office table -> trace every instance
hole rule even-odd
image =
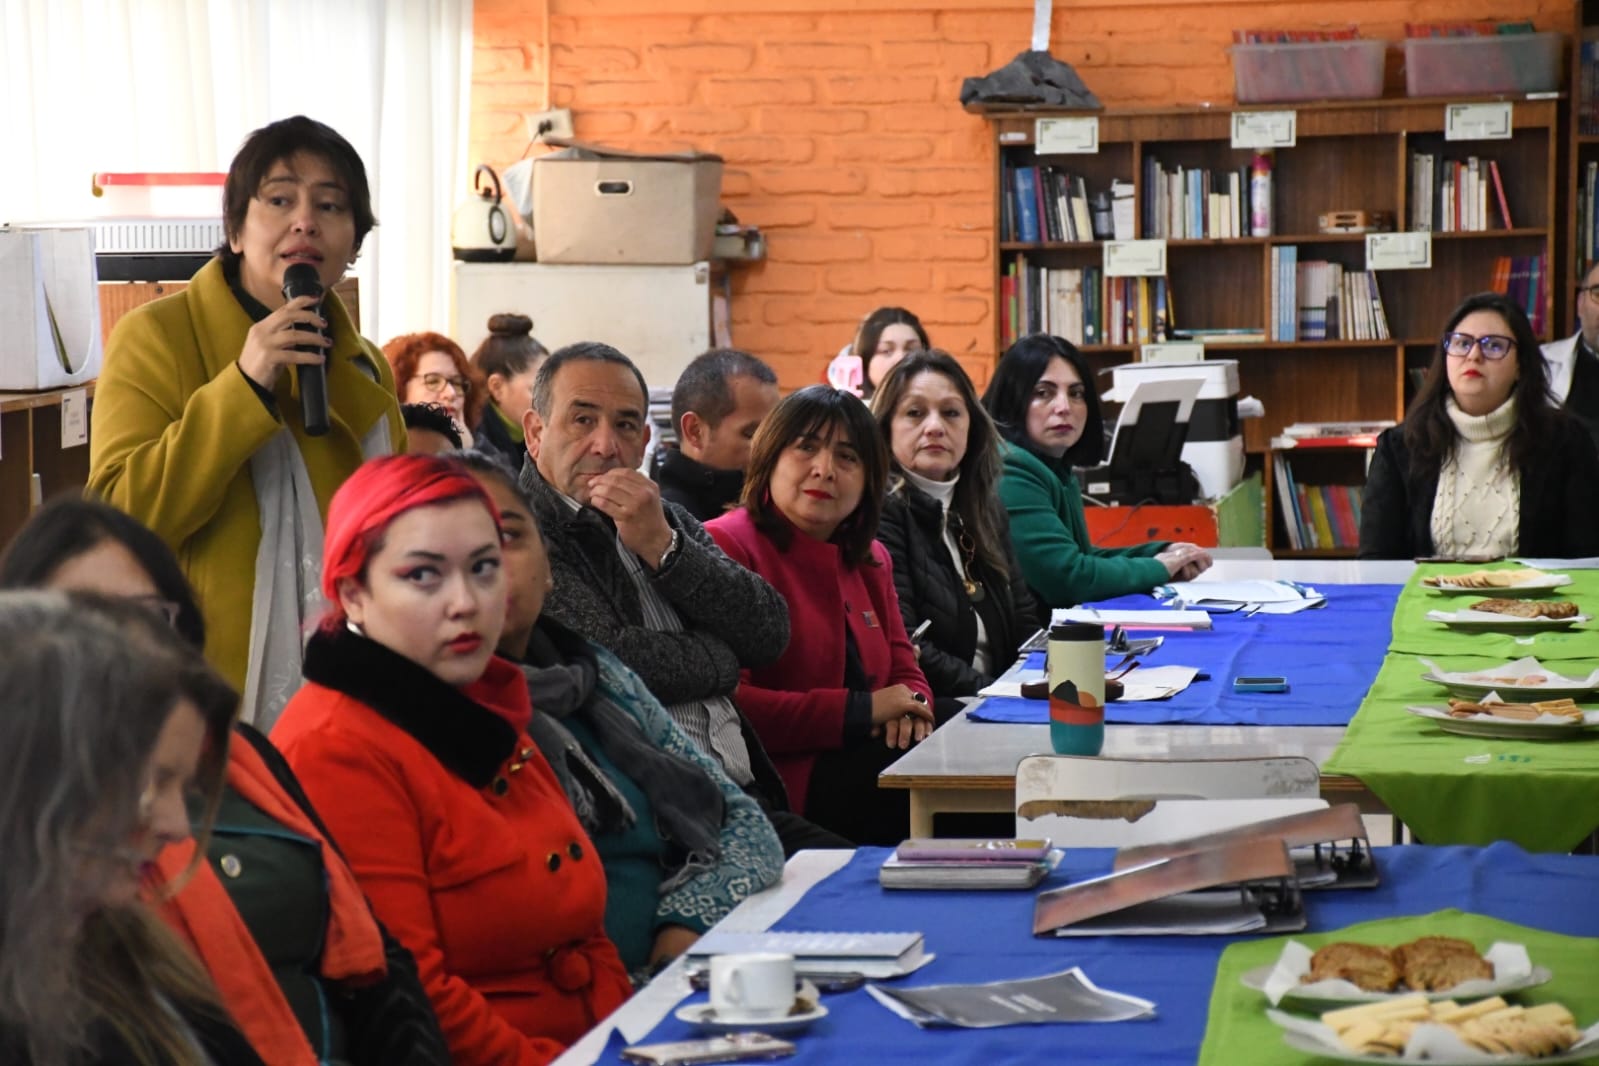
[[[857,852],[805,852],[792,860],[781,886],[745,903],[725,920],[737,928],[852,931],[921,930],[936,960],[901,982],[904,986],[1034,977],[1079,965],[1101,987],[1154,1000],[1158,1010],[1154,1019],[1121,1023],[968,1030],[921,1030],[892,1015],[861,990],[824,997],[830,1015],[796,1038],[798,1063],[1018,1064],[1054,1060],[1122,1064],[1193,1064],[1213,1028],[1232,1041],[1225,1050],[1206,1046],[1207,1062],[1307,1064],[1315,1060],[1290,1051],[1262,1027],[1263,1000],[1235,994],[1231,982],[1213,997],[1219,960],[1230,944],[1265,945],[1256,937],[1033,937],[1029,932],[1035,892],[888,892],[878,886],[875,872],[888,850],[864,848]],[[1526,938],[1537,957],[1549,959],[1556,979],[1522,1001],[1563,1000],[1588,1023],[1599,1010],[1599,988],[1591,981],[1590,945],[1569,938],[1599,936],[1599,911],[1591,906],[1592,886],[1599,878],[1599,857],[1532,855],[1503,842],[1486,847],[1405,847],[1376,849],[1382,883],[1376,889],[1307,893],[1308,935],[1332,932],[1356,923],[1433,914],[1426,924],[1450,931],[1467,922],[1449,908],[1543,932]],[[626,1043],[685,1039],[691,1031],[670,1012],[690,994],[679,962],[608,1019],[605,1028],[620,1027],[621,1038],[597,1030],[559,1060],[561,1066],[618,1061],[617,1050]],[[1043,887],[1052,887],[1108,871],[1112,853],[1102,849],[1075,849]],[[1239,1055],[1239,1040],[1253,1054]]]
[[[1024,755],[1052,752],[1047,726],[972,722],[964,711],[904,755],[879,776],[879,786],[910,791],[910,836],[931,836],[934,814],[964,812],[1013,813],[1015,766]],[[1305,756],[1321,767],[1345,735],[1342,726],[1217,726],[1171,723],[1152,725],[1107,725],[1103,755],[1152,758],[1218,758],[1260,756]],[[1400,561],[1220,559],[1208,574],[1218,580],[1282,579],[1311,584],[1402,584],[1415,569],[1415,563]],[[1386,813],[1386,807],[1355,778],[1323,776],[1323,793],[1330,802],[1356,802],[1364,813]]]

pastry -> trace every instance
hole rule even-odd
[[[1508,588],[1543,579],[1549,575],[1541,571],[1529,569],[1515,570],[1481,570],[1452,575],[1436,575],[1423,578],[1421,583],[1429,587],[1472,588]]]
[[[1335,942],[1316,951],[1311,958],[1310,969],[1304,980],[1310,982],[1332,979],[1345,979],[1363,990],[1382,992],[1394,990],[1401,974],[1389,950],[1380,946],[1347,942]]]
[[[1489,599],[1472,604],[1469,609],[1480,612],[1492,613],[1526,619],[1546,618],[1560,620],[1574,617],[1579,613],[1576,604],[1569,601],[1547,601],[1500,599]]]

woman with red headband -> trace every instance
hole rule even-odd
[[[412,952],[457,1064],[524,1066],[550,1061],[629,996],[631,986],[615,949],[602,930],[607,886],[599,857],[527,730],[533,712],[521,670],[493,656],[507,610],[498,513],[474,478],[444,459],[409,455],[364,464],[336,493],[329,508],[322,581],[331,609],[306,649],[304,685],[271,733],[336,835],[379,917]]]

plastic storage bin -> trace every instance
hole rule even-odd
[[[1254,44],[1235,45],[1230,48],[1235,74],[1235,97],[1240,104],[1335,99],[1370,99],[1382,97],[1386,41],[1357,39],[1319,42]]]
[[[1553,91],[1559,89],[1564,36],[1556,32],[1463,37],[1406,38],[1403,45],[1407,96],[1414,97],[1473,95],[1496,93]]]

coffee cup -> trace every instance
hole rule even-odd
[[[792,1010],[796,996],[795,963],[792,955],[783,953],[748,953],[713,956],[710,961],[710,1001],[715,1014],[722,1018],[753,1021],[770,1021],[786,1017]]]

